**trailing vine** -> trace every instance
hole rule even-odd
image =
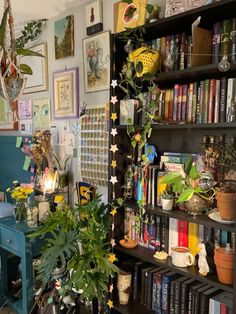
[[[46,24],[47,19],[39,19],[37,20],[32,20],[26,23],[23,30],[21,31],[22,35],[16,39],[16,44],[17,48],[21,48],[25,47],[26,44],[28,44],[28,42],[38,39],[38,38],[42,31],[42,26],[45,22]]]

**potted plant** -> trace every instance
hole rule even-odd
[[[167,190],[163,191],[161,195],[161,199],[162,209],[165,210],[172,210],[174,201],[174,197],[173,192],[169,191],[170,190]]]
[[[74,209],[70,206],[65,204],[56,209],[50,216],[43,226],[36,231],[33,236],[43,236],[48,233],[51,238],[47,238],[45,247],[40,258],[41,261],[37,268],[39,278],[44,288],[52,276],[58,269],[65,269],[60,292],[60,297],[71,295],[75,292],[80,295],[80,300],[84,300],[95,303],[96,299],[103,303],[106,299],[108,291],[108,285],[110,276],[114,276],[118,269],[110,260],[110,246],[107,239],[109,228],[109,213],[108,206],[102,203],[100,196],[96,196],[91,202],[80,206]],[[96,313],[96,308],[93,313]]]
[[[191,214],[196,215],[202,214],[206,210],[207,210],[209,206],[209,202],[215,195],[215,191],[213,187],[208,188],[204,189],[199,185],[199,179],[201,178],[201,174],[197,170],[196,164],[193,163],[193,158],[190,156],[183,166],[183,174],[176,172],[169,172],[162,178],[161,182],[171,186],[174,193],[178,195],[177,203],[184,203],[185,210]]]

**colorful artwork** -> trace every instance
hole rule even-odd
[[[50,128],[50,99],[39,99],[33,101],[33,126],[35,130],[38,129],[46,129]]]
[[[213,2],[212,0],[167,0],[166,2],[166,6],[165,17],[167,17],[185,12],[186,11],[200,7],[204,5],[209,4]]]
[[[128,4],[124,2],[121,2],[115,3],[114,11],[115,13],[115,19],[114,24],[115,22],[115,27],[114,27],[116,32],[121,32],[125,30],[127,28],[135,28],[135,27],[143,25],[145,23],[146,9],[147,0],[133,0],[132,3]]]
[[[71,15],[68,16],[55,22],[54,34],[55,52],[55,59],[59,59],[72,56],[74,55],[74,17]]]
[[[109,89],[110,79],[110,32],[105,32],[98,35],[87,38],[83,40],[84,69],[85,75],[84,82],[85,80],[85,91],[90,92],[102,90]]]
[[[18,101],[18,116],[20,120],[23,120],[32,119],[32,99],[23,99]]]

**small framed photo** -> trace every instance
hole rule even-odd
[[[79,110],[79,68],[73,68],[67,70],[56,72],[53,75],[54,102],[53,114],[55,119],[60,119],[77,118]]]
[[[95,1],[86,6],[86,29],[87,35],[91,35],[101,31],[103,30],[103,23],[102,18],[103,20],[102,13],[102,4],[101,0],[96,0],[98,1]]]
[[[55,60],[60,59],[62,58],[74,56],[74,19],[73,14],[59,20],[55,21],[54,26],[54,35],[55,55]]]
[[[38,99],[33,101],[33,126],[34,130],[39,129],[49,129],[50,127],[50,99],[48,98],[44,98],[46,99]]]
[[[14,130],[18,130],[18,102],[16,101],[14,101],[11,105],[9,101],[5,99],[0,97],[0,130],[9,130],[7,131]]]
[[[106,31],[97,35],[86,38],[83,41],[83,50],[84,72],[85,92],[91,92],[104,90],[109,89],[110,85],[110,32]]]
[[[48,89],[48,64],[47,49],[47,45],[48,44],[45,43],[29,48],[33,51],[41,54],[45,57],[40,57],[24,56],[20,58],[20,62],[23,64],[27,64],[32,70],[32,75],[25,75],[26,79],[26,85],[24,90],[24,94],[32,93],[37,92],[44,91]]]

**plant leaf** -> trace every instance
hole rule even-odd
[[[32,69],[31,68],[31,67],[26,64],[20,64],[20,72],[24,74],[32,75],[33,73]]]
[[[29,49],[21,48],[16,48],[16,51],[17,55],[28,56],[34,56],[43,57],[45,56],[40,53],[33,51]]]
[[[188,176],[189,174],[193,163],[193,159],[191,155],[186,161],[184,165],[184,171]]]
[[[184,202],[188,201],[192,197],[194,193],[194,189],[192,188],[188,188],[182,192],[177,201],[178,202]]]

